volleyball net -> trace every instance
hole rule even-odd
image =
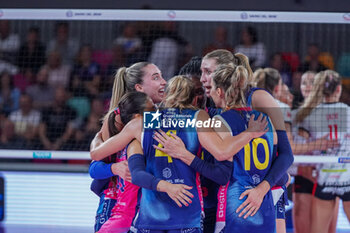
[[[132,10],[26,9],[0,9],[0,34],[7,38],[0,41],[0,70],[2,86],[7,86],[7,96],[0,98],[0,134],[2,139],[0,145],[0,159],[11,159],[89,160],[89,144],[100,127],[100,119],[107,110],[112,88],[114,74],[119,67],[128,66],[139,61],[150,61],[158,66],[166,80],[177,74],[180,68],[193,56],[202,56],[212,50],[222,48],[247,54],[254,70],[260,67],[273,67],[280,71],[283,80],[294,93],[294,107],[300,103],[300,75],[317,61],[316,70],[326,68],[338,71],[344,78],[343,100],[349,100],[346,94],[349,89],[350,65],[350,13],[229,11],[151,10]],[[342,155],[326,156],[305,156],[295,156],[295,163],[346,163],[350,160]],[[253,49],[245,50],[245,43],[254,43]]]

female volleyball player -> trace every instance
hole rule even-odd
[[[139,62],[127,68],[125,67],[119,68],[115,77],[112,91],[112,95],[109,112],[106,116],[102,128],[102,139],[106,140],[110,137],[108,129],[108,115],[113,114],[113,110],[123,95],[129,91],[138,91],[143,92],[150,96],[153,102],[157,104],[162,100],[164,96],[165,80],[161,77],[161,72],[158,67],[151,63],[145,62]],[[117,198],[108,198],[102,193],[105,193],[109,183],[109,178],[115,175],[117,175],[128,181],[132,181],[128,167],[127,161],[119,161],[121,162],[107,164],[102,161],[93,161],[90,166],[89,170],[91,177],[96,178],[92,184],[92,189],[96,194],[100,196],[100,202],[96,217],[95,230],[97,232],[105,221],[109,218],[112,209]]]
[[[239,53],[234,55],[230,52],[226,50],[216,50],[209,53],[203,58],[202,65],[202,75],[201,80],[206,90],[206,94],[210,97],[211,81],[213,73],[219,65],[232,63],[235,65],[241,65],[246,68],[249,76],[248,79],[248,87],[245,94],[251,99],[251,107],[268,115],[276,129],[277,134],[279,141],[277,148],[279,155],[274,161],[270,170],[265,178],[265,182],[261,182],[261,184],[254,189],[248,191],[242,194],[243,196],[248,195],[246,200],[238,209],[239,212],[243,209],[242,213],[246,213],[251,208],[258,208],[258,202],[255,202],[256,196],[258,196],[260,201],[270,189],[272,187],[280,180],[284,173],[290,166],[293,162],[293,155],[291,152],[290,147],[286,133],[283,119],[283,115],[278,105],[272,96],[263,90],[252,88],[253,84],[252,77],[253,79],[253,73],[250,67],[248,58],[244,55]]]
[[[336,139],[340,142],[340,147],[327,150],[323,153],[341,156],[349,156],[350,137],[348,128],[350,123],[350,110],[348,105],[339,102],[342,89],[341,84],[341,78],[338,73],[331,70],[327,70],[318,73],[315,77],[314,85],[310,94],[301,107],[296,116],[296,122],[300,124],[300,128],[309,135],[311,139],[318,139],[328,135],[330,139]],[[326,164],[321,164],[318,170],[317,186],[314,193],[315,197],[312,204],[312,211],[311,232],[316,233],[328,232],[329,226],[331,222],[337,197],[343,200],[344,211],[350,221],[350,189],[349,185],[350,171],[349,164],[345,163],[332,164],[328,163]]]
[[[262,134],[265,124],[261,123],[259,130],[251,132],[249,130],[235,137],[231,136],[222,142],[221,138],[214,132],[198,132],[198,137],[202,145],[212,153],[214,153],[219,156],[217,157],[224,156],[228,157],[238,151],[252,138],[258,134]],[[134,138],[141,139],[141,123],[139,119],[138,121],[130,122],[123,130],[121,134],[116,135],[91,152],[92,157],[96,159],[102,158],[107,155],[112,151],[119,150],[123,143],[127,143]],[[169,98],[164,102],[165,106],[182,104],[178,101],[183,97],[186,105],[190,105],[192,100],[188,94],[180,94],[177,92],[183,92],[189,89],[184,87],[185,86],[193,85],[188,79],[183,77],[176,77],[169,85],[168,89],[171,90],[168,94]],[[180,226],[177,221],[171,222],[161,223],[150,226],[145,222],[142,224],[136,224],[138,227],[152,229],[176,229],[187,228],[193,226],[199,227],[200,221],[191,221],[186,221]],[[199,111],[199,112],[189,109],[190,113],[185,115],[193,117],[195,112],[197,116],[196,119],[204,121],[210,119],[205,111]],[[196,192],[197,188],[192,190],[192,194],[196,197],[196,205],[192,204],[194,208],[195,215],[197,220],[201,219],[199,214],[201,211],[198,205],[200,195]],[[173,162],[169,168],[157,173],[158,176],[163,177],[175,173],[180,176],[186,176],[186,172],[180,175],[176,173],[176,171],[171,170],[172,166],[178,167]],[[157,179],[152,178],[147,182],[136,183],[144,186],[148,184],[147,188],[154,190],[157,186],[158,182]],[[162,153],[154,155],[146,155],[146,156],[161,157],[156,161],[163,161],[160,159],[164,159],[170,164],[168,160],[170,157]],[[178,214],[172,214],[172,209],[168,210],[164,210],[167,214],[162,216],[175,216]],[[195,175],[194,171],[191,169],[185,171],[192,171],[192,172],[188,179],[192,182]],[[192,128],[192,133],[190,138],[196,139],[196,133]],[[176,178],[174,182],[182,182],[187,179]],[[155,216],[150,216],[147,214],[145,215],[152,218],[155,217],[153,223],[160,220]],[[190,145],[196,145],[196,140],[189,140]],[[129,167],[133,167],[134,162],[129,162]],[[140,217],[142,213],[142,199],[141,201]],[[193,151],[196,151],[196,147],[191,147]],[[187,167],[187,165],[180,163],[183,167]],[[145,136],[142,142],[147,138],[150,138]],[[178,210],[174,212],[180,212],[186,214]],[[165,205],[169,207],[169,203]],[[180,215],[184,217],[188,215]],[[215,177],[220,179],[220,176]],[[141,223],[143,218],[140,218]],[[144,199],[147,203],[147,199]]]
[[[253,80],[256,86],[263,89],[267,91],[274,97],[276,101],[279,105],[283,113],[285,125],[287,132],[288,138],[291,145],[292,150],[294,154],[305,154],[312,150],[324,150],[329,148],[333,146],[334,141],[330,141],[325,138],[322,138],[314,141],[299,143],[295,143],[293,139],[292,130],[292,116],[290,108],[288,105],[278,100],[281,97],[283,85],[281,76],[277,70],[272,68],[266,68],[264,69],[259,69],[255,71],[253,76]],[[277,206],[277,228],[278,232],[285,232],[285,219],[284,202],[287,203],[287,200],[281,202]]]

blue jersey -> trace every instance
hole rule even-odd
[[[201,228],[202,208],[203,203],[201,191],[199,174],[190,167],[178,159],[174,159],[162,152],[153,148],[153,145],[161,146],[153,138],[154,130],[144,130],[142,142],[143,150],[146,161],[146,170],[156,177],[167,181],[171,183],[184,184],[193,187],[190,191],[193,195],[192,202],[189,206],[178,207],[176,203],[164,192],[159,192],[146,189],[142,189],[142,195],[140,203],[140,210],[135,224],[136,228],[147,229],[164,230],[190,228]],[[184,143],[188,151],[196,155],[200,155],[200,146],[196,130],[192,128],[181,128],[177,125],[161,129],[168,134],[171,132],[180,137]],[[181,110],[175,109],[169,109],[161,111],[161,122],[167,116],[176,116],[180,113],[184,120],[190,120],[195,119],[197,111],[188,109]]]
[[[263,181],[271,165],[273,157],[273,128],[269,119],[268,121],[269,131],[261,137],[253,139],[240,150],[233,158],[233,171],[232,176],[228,185],[221,186],[218,193],[218,201],[216,232],[274,232],[275,228],[275,210],[272,199],[271,190],[266,194],[259,210],[253,217],[248,217],[247,219],[239,218],[236,209],[244,202],[246,198],[239,200],[239,196],[247,189],[253,188]],[[230,110],[221,114],[222,120],[229,128],[233,136],[245,131],[248,126],[249,118],[253,114],[257,117],[262,114],[249,108]]]

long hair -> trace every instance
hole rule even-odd
[[[336,90],[337,86],[341,85],[341,79],[340,75],[336,72],[332,70],[325,70],[317,73],[314,80],[313,87],[310,94],[303,104],[298,112],[297,112],[295,121],[298,123],[302,122],[312,111],[316,107],[323,102],[324,97],[328,97],[332,95]]]
[[[218,67],[213,76],[213,80],[216,88],[222,88],[225,93],[226,107],[230,108],[240,106],[246,106],[246,101],[245,94],[248,82],[249,74],[246,68],[242,65],[238,66],[234,66],[232,63],[228,65],[222,65]]]
[[[191,80],[185,76],[183,76],[179,75],[174,77],[169,80],[166,90],[166,96],[163,102],[163,107],[168,108],[178,108],[183,109],[187,108],[194,109],[196,108],[192,105],[192,102],[195,96],[195,91],[194,86]]]

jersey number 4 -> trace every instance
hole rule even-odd
[[[168,163],[172,163],[173,161],[171,157],[167,154],[166,153],[161,151],[157,149],[155,152],[155,157],[167,157],[168,159]],[[176,130],[168,130],[166,133],[169,137],[171,132],[173,134],[176,135]],[[160,142],[158,145],[158,147],[163,148],[163,146]]]
[[[262,138],[255,138],[252,142],[252,149],[249,143],[244,146],[244,166],[246,171],[249,171],[251,168],[251,156],[252,154],[254,164],[257,169],[262,170],[266,169],[269,163],[270,156],[268,144],[266,140]],[[264,148],[265,156],[265,161],[262,163],[259,161],[257,153],[258,145],[262,144]]]

